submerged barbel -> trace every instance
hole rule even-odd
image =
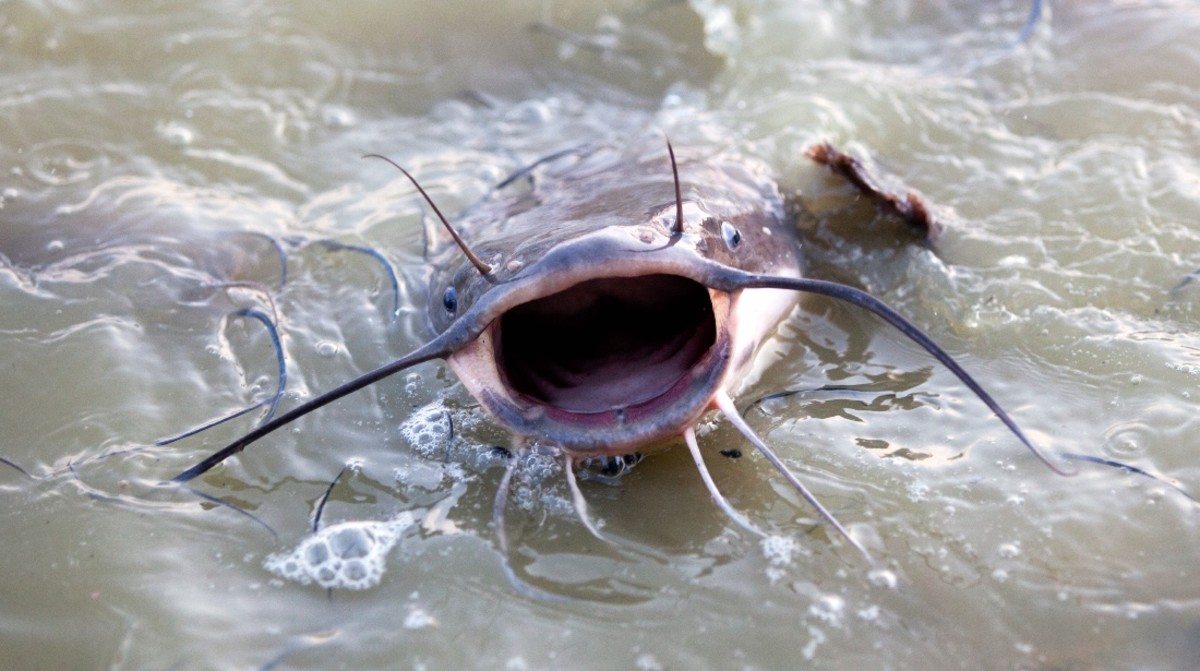
[[[744,528],[758,530],[721,497],[705,468],[692,428],[711,408],[724,412],[834,529],[869,559],[867,551],[829,514],[778,457],[742,421],[731,401],[762,343],[796,307],[800,292],[823,294],[870,310],[928,351],[970,388],[1030,451],[1058,473],[1063,471],[1042,454],[1003,410],[952,358],[901,315],[865,292],[845,285],[806,278],[799,238],[767,169],[758,162],[720,152],[675,154],[668,143],[667,152],[633,153],[607,148],[561,153],[550,164],[568,163],[523,189],[510,180],[450,224],[412,176],[399,167],[426,199],[445,228],[431,229],[428,250],[430,269],[427,314],[436,336],[408,355],[315,398],[266,423],[174,478],[180,483],[196,477],[268,433],[336,399],[421,362],[442,357],[481,405],[515,436],[518,449],[530,440],[560,449],[580,515],[592,533],[571,467],[591,457],[624,455],[683,436],[714,499]],[[515,460],[511,460],[497,496],[495,519],[501,546],[506,547],[502,509]],[[835,166],[836,151],[825,145],[812,157]],[[842,174],[862,168],[842,160]],[[874,188],[868,178],[855,183],[867,191]]]

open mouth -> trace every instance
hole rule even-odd
[[[500,373],[512,390],[537,403],[570,413],[595,414],[641,405],[665,395],[689,374],[715,342],[717,329],[709,290],[693,280],[673,275],[657,274],[628,278],[601,278],[584,281],[560,292],[514,307],[500,318],[496,335],[496,357]]]

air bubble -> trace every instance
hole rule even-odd
[[[326,340],[322,340],[316,346],[316,351],[318,355],[324,358],[331,358],[338,354],[340,347],[337,343]]]
[[[895,589],[898,583],[898,579],[896,575],[893,571],[886,569],[875,569],[868,574],[868,578],[873,585],[890,589]]]
[[[405,393],[411,396],[417,393],[421,379],[421,375],[418,373],[411,373],[405,376],[404,381],[405,382],[404,387]]]
[[[156,129],[158,136],[172,146],[181,147],[185,147],[193,144],[196,137],[196,133],[189,125],[173,122],[162,123]]]
[[[366,579],[369,574],[368,568],[359,560],[353,560],[346,563],[344,567],[343,574],[351,581],[360,582]]]
[[[323,543],[315,543],[308,546],[305,552],[305,561],[311,565],[318,566],[328,560],[330,553],[327,545]]]

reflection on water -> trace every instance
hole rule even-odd
[[[507,440],[440,364],[428,364],[341,401],[251,448],[194,485],[244,512],[160,483],[253,425],[257,413],[165,447],[153,442],[270,397],[278,383],[273,343],[260,322],[230,316],[254,308],[277,322],[288,373],[285,408],[411,350],[426,339],[422,205],[404,180],[361,154],[382,152],[413,171],[447,213],[469,206],[515,168],[579,143],[669,135],[676,144],[754,154],[816,215],[804,231],[811,273],[867,287],[913,318],[958,357],[1044,447],[1127,463],[1198,491],[1200,472],[1192,457],[1200,386],[1194,286],[1180,283],[1200,266],[1196,206],[1200,196],[1200,11],[1185,1],[1048,3],[1026,44],[1011,46],[1030,12],[1027,2],[721,3],[497,3],[488,5],[275,3],[136,6],[21,1],[0,7],[0,358],[1,494],[5,507],[0,645],[10,668],[213,668],[572,667],[1075,668],[1189,668],[1200,658],[1197,505],[1164,482],[1085,461],[1074,479],[1059,478],[1033,461],[969,392],[871,317],[823,300],[809,299],[765,355],[771,367],[740,401],[755,426],[883,565],[875,574],[721,421],[699,427],[714,479],[736,507],[773,537],[764,546],[713,506],[684,449],[655,453],[618,479],[582,483],[592,514],[616,548],[592,537],[574,517],[558,460],[533,458],[517,480],[508,517],[511,555],[499,555],[490,516]],[[935,252],[898,242],[846,185],[803,159],[803,149],[822,139],[850,148],[925,195],[949,222]],[[322,527],[351,541],[337,551],[385,556],[378,584],[362,591],[326,590],[276,578],[263,563],[303,547],[333,475],[353,464],[324,501]],[[582,598],[558,604],[525,600],[505,580],[504,561],[534,585]],[[384,525],[373,546],[356,533]]]

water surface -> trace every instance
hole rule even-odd
[[[804,392],[756,406],[748,417],[884,566],[874,573],[721,421],[702,427],[713,476],[737,508],[777,537],[767,545],[744,533],[712,504],[683,449],[651,456],[615,485],[583,484],[593,513],[621,549],[596,542],[575,519],[553,463],[529,463],[510,507],[511,555],[500,556],[489,518],[503,459],[489,447],[506,442],[440,363],[423,366],[308,417],[196,482],[196,489],[247,509],[272,528],[188,492],[155,486],[252,426],[254,415],[162,449],[147,445],[271,395],[277,380],[271,342],[261,322],[234,313],[249,307],[277,317],[288,363],[287,407],[411,350],[425,339],[421,202],[398,174],[361,154],[383,152],[418,175],[445,212],[466,208],[517,167],[580,142],[660,143],[663,131],[687,151],[735,151],[764,160],[816,217],[805,238],[813,274],[864,286],[897,307],[952,352],[1045,448],[1123,461],[1200,493],[1195,402],[1200,390],[1199,283],[1179,284],[1200,266],[1200,10],[1187,1],[1050,2],[1026,43],[1013,46],[1030,10],[1021,2],[586,3],[354,3],[76,3],[21,0],[0,4],[0,453],[32,476],[1,464],[0,644],[7,668],[603,668],[1178,669],[1200,662],[1198,505],[1162,482],[1095,465],[1062,479],[1039,464],[950,375],[870,316],[815,298],[784,326],[767,356],[771,367],[741,403],[787,388]],[[378,586],[328,592],[276,577],[263,562],[302,543],[325,486],[348,464],[324,512],[324,522],[417,520],[400,534]],[[825,139],[850,149],[929,200],[948,225],[935,250],[911,245],[847,187],[802,157],[805,147]],[[523,598],[504,577],[505,561],[529,582],[575,599],[557,604]],[[399,311],[384,267],[370,256],[321,244],[370,245],[400,270]]]

